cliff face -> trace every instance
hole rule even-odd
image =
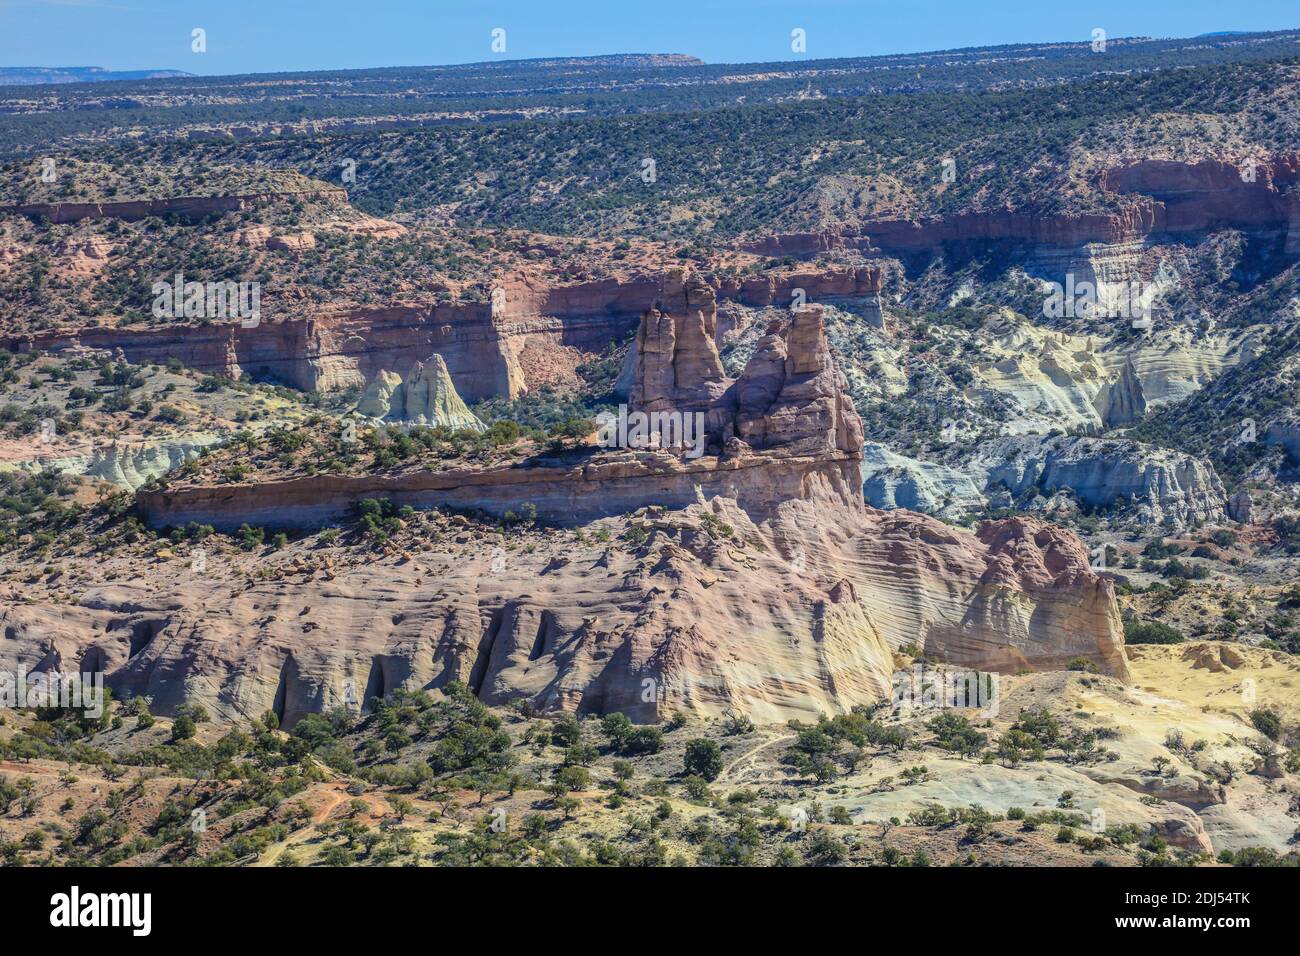
[[[956,465],[941,465],[894,454],[877,445],[868,446],[864,492],[870,505],[888,508],[912,508],[939,514],[987,505],[998,507],[1044,508],[1053,506],[1052,496],[1065,491],[1086,507],[1109,509],[1118,503],[1132,508],[1147,521],[1181,526],[1195,520],[1224,521],[1228,501],[1224,488],[1212,465],[1202,459],[1124,439],[1023,436],[982,442]]]
[[[499,516],[531,502],[541,520],[558,525],[574,525],[629,512],[650,503],[678,509],[715,495],[735,497],[757,515],[768,514],[781,502],[802,496],[812,487],[828,489],[842,500],[852,499],[861,483],[858,461],[778,460],[757,455],[721,460],[710,457],[691,463],[660,452],[626,452],[591,456],[583,454],[542,458],[524,466],[358,477],[323,475],[265,483],[200,486],[137,492],[137,504],[145,520],[154,527],[181,526],[192,520],[233,531],[244,523],[287,528],[313,528],[345,520],[354,504],[364,498],[389,498],[398,506],[479,510]]]
[[[1158,216],[1153,231],[1172,233],[1203,232],[1226,227],[1268,226],[1286,228],[1290,220],[1285,190],[1297,182],[1297,155],[1289,154],[1255,165],[1208,160],[1190,164],[1159,160],[1145,160],[1104,171],[1099,182],[1102,188],[1115,193],[1137,193],[1152,197],[1157,202]]]
[[[893,647],[916,643],[932,654],[979,670],[1057,668],[1080,656],[1124,680],[1128,673],[1111,585],[1090,572],[1082,546],[1069,535],[1032,520],[1001,521],[973,536],[911,513],[835,508],[822,499],[788,500],[758,524],[725,496],[646,520],[647,544],[636,550],[582,544],[495,555],[483,547],[438,545],[405,558],[372,558],[351,568],[318,569],[320,554],[280,556],[283,569],[270,577],[224,579],[220,561],[201,574],[172,566],[148,569],[131,582],[90,588],[78,604],[60,608],[3,602],[0,667],[81,666],[102,671],[115,692],[152,695],[156,712],[170,715],[185,700],[202,702],[217,720],[247,719],[273,709],[290,729],[303,715],[402,688],[436,687],[457,678],[493,705],[526,698],[541,710],[624,711],[637,720],[661,719],[675,711],[714,717],[731,708],[758,721],[805,719],[888,698]],[[734,530],[728,541],[707,530],[704,517]]]
[[[490,704],[525,698],[542,710],[623,711],[638,720],[660,719],[674,711],[714,716],[732,709],[759,721],[804,719],[883,699],[889,693],[893,648],[914,643],[936,657],[981,670],[1056,669],[1081,656],[1121,679],[1129,677],[1112,585],[1091,572],[1083,545],[1071,534],[1030,518],[990,523],[974,536],[912,512],[877,512],[861,503],[862,430],[829,349],[820,308],[811,307],[774,322],[751,361],[734,382],[723,377],[711,347],[711,294],[690,275],[668,276],[637,333],[644,347],[633,392],[662,411],[699,410],[708,420],[710,454],[693,461],[665,451],[585,453],[519,467],[358,479],[319,476],[291,482],[185,488],[138,494],[139,507],[152,524],[317,524],[341,515],[359,497],[389,497],[399,504],[481,507],[498,513],[531,501],[544,519],[567,522],[631,513],[646,537],[636,548],[551,539],[543,548],[493,554],[474,542],[437,544],[395,560],[382,558],[317,576],[301,557],[285,558],[291,580],[261,579],[236,587],[201,575],[155,588],[110,586],[87,595],[57,623],[41,610],[16,604],[0,621],[17,638],[0,648],[0,660],[94,660],[117,689],[151,694],[162,714],[195,697],[225,719],[274,710],[289,728],[305,714],[404,687],[435,687],[456,678]]]
[[[236,323],[176,324],[138,329],[100,327],[50,331],[6,337],[0,346],[10,351],[61,350],[77,346],[110,351],[119,348],[133,363],[162,363],[172,356],[198,370],[224,376],[272,376],[304,390],[334,390],[373,383],[383,371],[404,370],[436,353],[444,360],[458,393],[469,402],[495,396],[515,398],[531,388],[518,356],[531,343],[542,342],[598,352],[632,332],[661,293],[661,276],[645,276],[625,281],[611,279],[553,287],[520,281],[504,283],[504,305],[495,315],[490,302],[450,303],[341,310],[335,313],[267,319],[251,329]],[[811,271],[761,278],[703,277],[699,279],[721,300],[750,306],[789,305],[799,289],[809,302],[831,297],[868,296],[880,291],[880,271],[863,269],[825,272]]]
[[[544,521],[569,525],[628,512],[650,502],[678,509],[713,494],[731,498],[754,516],[770,516],[780,502],[822,493],[849,507],[860,506],[862,428],[829,349],[820,308],[813,306],[773,325],[762,348],[735,383],[725,377],[713,340],[715,301],[711,288],[695,277],[677,271],[665,277],[659,297],[642,318],[637,334],[639,357],[630,406],[638,411],[705,415],[709,455],[692,460],[667,451],[583,451],[539,457],[522,464],[481,470],[425,471],[358,477],[322,475],[275,482],[187,487],[138,493],[137,504],[154,526],[181,525],[193,520],[230,530],[245,522],[285,527],[311,527],[342,519],[358,499],[384,496],[403,506],[479,509],[498,516],[530,502]]]
[[[762,236],[739,245],[744,250],[767,256],[809,256],[835,249],[895,252],[939,249],[944,243],[967,240],[1004,240],[1073,249],[1088,243],[1112,244],[1128,242],[1158,233],[1184,234],[1231,227],[1276,229],[1287,234],[1287,253],[1300,254],[1300,235],[1290,228],[1299,220],[1296,197],[1288,188],[1297,184],[1300,154],[1284,154],[1255,165],[1209,160],[1193,163],[1158,160],[1142,160],[1102,171],[1097,184],[1104,191],[1129,198],[1112,213],[1042,215],[1005,209],[964,212],[950,216],[876,220],[839,232],[799,233]]]
[[[1128,209],[1116,213],[1042,216],[1008,210],[960,213],[949,217],[879,220],[864,223],[843,233],[785,234],[766,236],[740,244],[739,248],[765,256],[812,255],[832,249],[855,249],[863,251],[903,252],[938,249],[945,243],[972,240],[1010,240],[1032,244],[1072,247],[1088,243],[1116,243],[1158,231],[1162,215],[1157,203],[1138,201]]]
[[[41,350],[58,351],[76,346],[111,351],[120,348],[126,359],[134,363],[161,363],[172,357],[197,370],[226,377],[270,376],[304,390],[329,391],[370,384],[383,371],[408,368],[435,353],[442,356],[461,396],[470,401],[497,395],[516,397],[526,389],[516,356],[516,343],[533,332],[529,328],[495,323],[488,304],[445,304],[344,310],[336,313],[263,322],[249,329],[237,323],[171,324],[143,329],[88,328],[10,337],[4,344],[11,351]],[[571,320],[554,319],[540,334],[556,334],[569,341],[605,344],[620,331],[604,320],[576,317]],[[631,326],[625,320],[622,334]]]

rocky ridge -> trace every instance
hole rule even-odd
[[[872,446],[864,485],[868,502],[877,507],[908,507],[932,513],[954,513],[970,507],[1016,507],[1039,510],[1055,507],[1054,495],[1065,492],[1081,505],[1091,509],[1126,508],[1143,522],[1182,527],[1194,521],[1224,521],[1228,503],[1224,486],[1210,464],[1194,456],[1145,445],[1127,439],[1066,436],[1018,436],[983,441],[962,455],[956,464],[943,465],[907,458]]]
[[[1292,188],[1300,175],[1300,154],[1285,153],[1261,162],[1231,162],[1207,159],[1191,162],[1150,159],[1135,160],[1102,170],[1095,179],[1099,191],[1116,207],[1110,211],[1043,215],[1014,209],[971,210],[950,216],[870,220],[842,230],[761,236],[738,244],[740,249],[768,256],[810,256],[834,250],[856,249],[866,252],[908,253],[920,250],[938,251],[946,243],[974,240],[1012,241],[1028,245],[1078,249],[1090,244],[1116,245],[1157,235],[1200,233],[1224,227],[1273,228],[1287,236],[1287,249],[1293,249],[1297,240],[1290,231],[1300,201]]]

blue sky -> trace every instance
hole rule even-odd
[[[491,30],[506,30],[506,58],[633,52],[681,52],[715,62],[791,59],[790,31],[797,26],[807,31],[807,57],[868,55],[1025,41],[1087,40],[1095,26],[1112,36],[1183,36],[1222,30],[1264,30],[1300,26],[1300,5],[1294,0],[1254,0],[1227,5],[1221,0],[1092,0],[1085,4],[1060,4],[1047,0],[601,0],[0,0],[0,66],[100,66],[112,69],[168,68],[210,74],[455,63],[492,59]],[[191,31],[197,26],[207,30],[207,53],[191,53]]]

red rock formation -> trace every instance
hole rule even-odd
[[[815,272],[803,271],[738,279],[722,277],[710,281],[714,284],[720,298],[734,300],[748,306],[760,307],[775,305],[787,306],[791,304],[796,289],[802,289],[808,302],[839,297],[859,297],[880,294],[883,284],[883,271],[877,266],[864,266],[844,271]]]
[[[1206,160],[1193,164],[1156,160],[1146,160],[1104,171],[1100,181],[1102,188],[1115,193],[1139,193],[1155,198],[1162,214],[1152,231],[1178,234],[1209,231],[1225,227],[1280,226],[1285,228],[1289,222],[1286,198],[1283,191],[1297,182],[1296,154],[1257,165]]]
[[[945,242],[976,239],[1015,241],[1072,248],[1087,243],[1119,243],[1158,233],[1181,234],[1233,227],[1269,227],[1288,231],[1288,252],[1300,254],[1300,239],[1294,231],[1296,200],[1289,190],[1300,178],[1300,154],[1284,154],[1257,165],[1211,160],[1189,163],[1160,160],[1143,160],[1103,171],[1098,180],[1099,189],[1129,199],[1112,213],[1041,215],[1009,209],[964,212],[948,217],[872,221],[841,232],[799,233],[764,236],[739,244],[740,249],[766,256],[798,255],[807,256],[836,249],[899,252],[938,248]]]
[[[775,321],[748,367],[707,409],[730,434],[723,455],[690,460],[664,452],[616,452],[485,470],[361,477],[317,476],[286,482],[192,487],[138,494],[139,507],[151,524],[317,524],[339,518],[358,497],[388,497],[398,505],[480,507],[498,513],[529,500],[547,520],[579,523],[656,504],[671,510],[645,518],[649,536],[640,550],[565,543],[558,554],[515,553],[497,563],[473,542],[294,586],[259,580],[233,588],[203,577],[147,595],[118,587],[87,595],[54,624],[38,607],[0,611],[0,625],[14,638],[0,647],[0,664],[95,657],[116,689],[152,694],[160,712],[171,713],[186,698],[200,698],[217,716],[238,717],[274,709],[284,725],[340,702],[350,684],[361,699],[399,687],[436,687],[457,678],[490,704],[526,698],[540,709],[628,712],[634,719],[657,720],[672,710],[711,716],[733,709],[760,721],[807,718],[883,699],[890,689],[891,648],[919,643],[929,655],[980,670],[1058,668],[1083,657],[1107,673],[1128,678],[1112,584],[1092,573],[1083,544],[1070,533],[1030,518],[986,523],[976,537],[918,514],[865,508],[861,496],[861,428],[829,350],[819,307]],[[693,277],[671,276],[638,333],[646,347],[637,392],[668,411],[676,399],[694,405],[722,384],[711,348],[708,289]],[[697,368],[712,387],[702,390],[668,372]],[[433,570],[436,588],[425,581],[420,565]]]
[[[440,304],[428,306],[399,306],[352,310],[271,321],[265,318],[255,327],[215,322],[200,324],[177,322],[140,328],[119,329],[101,326],[9,336],[2,345],[10,351],[59,351],[70,348],[120,350],[133,363],[162,363],[173,357],[195,370],[233,378],[244,374],[273,377],[304,390],[331,390],[370,383],[382,370],[405,369],[435,353],[443,355],[459,393],[469,402],[493,395],[517,396],[526,389],[518,368],[512,365],[508,339],[529,332],[494,322],[488,304]],[[579,341],[607,343],[612,331],[607,321],[554,320],[562,335]]]
[[[734,408],[736,436],[757,450],[784,455],[834,456],[838,453],[860,457],[863,445],[863,427],[847,391],[847,383],[835,364],[826,337],[821,306],[809,306],[771,325],[732,391],[730,401]]]
[[[868,252],[901,252],[936,249],[948,242],[967,240],[1010,240],[1069,247],[1091,242],[1115,243],[1157,231],[1162,216],[1159,203],[1141,198],[1125,210],[1116,213],[1043,216],[1006,210],[963,213],[951,217],[872,221],[834,235],[825,233],[771,235],[739,244],[737,248],[757,254],[775,257],[785,255],[813,255],[829,249],[856,249]]]
[[[722,396],[728,385],[716,344],[716,303],[714,290],[699,277],[676,270],[665,275],[654,304],[642,317],[633,348],[636,365],[629,401],[634,409],[645,412],[676,411],[688,413],[709,411]]]
[[[632,405],[636,411],[706,413],[713,455],[687,461],[671,453],[626,451],[566,456],[489,469],[360,476],[319,475],[282,481],[187,487],[137,493],[137,504],[151,526],[184,525],[193,520],[231,531],[246,522],[281,527],[313,527],[343,519],[358,500],[383,496],[402,506],[478,509],[500,516],[530,502],[544,521],[568,525],[628,512],[651,502],[679,509],[708,496],[728,496],[755,518],[772,514],[780,503],[809,497],[814,492],[861,511],[862,427],[827,343],[820,307],[812,307],[774,325],[760,351],[734,385],[725,378],[712,338],[713,292],[700,279],[677,272],[665,279],[662,299],[644,315],[638,333],[642,354]],[[734,436],[745,443],[727,445],[725,457],[718,454]]]
[[[982,523],[976,536],[988,549],[987,566],[981,581],[990,593],[972,608],[972,615],[987,615],[991,622],[1000,612],[997,606],[1000,595],[1013,590],[1040,595],[1043,601],[1049,593],[1083,619],[1096,621],[1117,616],[1112,584],[1096,575],[1090,568],[1088,551],[1077,535],[1051,524],[1027,516]],[[1100,662],[1107,673],[1127,676],[1127,664],[1120,639],[1113,638],[1119,622],[1112,619],[1110,628],[1083,628],[1062,643],[1053,657],[1044,653],[1040,644],[1036,667],[1065,668],[1074,655]],[[998,652],[982,646],[973,650],[972,657],[988,664],[992,652],[997,670],[1014,670],[1028,661],[1028,656],[1011,641]],[[1095,644],[1088,643],[1087,633],[1104,634],[1111,633]],[[962,656],[954,654],[952,659],[960,661]]]
[[[533,341],[597,352],[630,333],[661,292],[661,277],[646,275],[623,281],[613,279],[553,286],[524,280],[503,283],[504,304],[496,316],[489,302],[446,303],[349,309],[308,316],[274,316],[264,303],[262,323],[252,329],[225,323],[190,324],[178,322],[141,328],[90,327],[36,332],[0,338],[0,346],[10,351],[59,350],[76,347],[110,350],[121,348],[129,362],[162,363],[174,356],[190,368],[227,377],[268,375],[305,390],[332,390],[353,385],[367,385],[383,370],[404,369],[436,352],[445,360],[458,392],[469,402],[492,396],[517,397],[531,387],[516,356]],[[868,295],[880,288],[880,271],[868,268],[851,271],[806,271],[759,278],[703,277],[725,299],[750,306],[789,304],[795,289],[802,289],[808,301],[831,297]]]

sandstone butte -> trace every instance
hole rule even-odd
[[[699,410],[707,419],[708,453],[693,462],[664,451],[585,450],[568,459],[472,473],[302,479],[257,485],[192,486],[139,494],[139,506],[152,523],[317,523],[360,497],[387,495],[399,502],[499,510],[532,500],[543,517],[576,524],[657,504],[634,519],[648,534],[641,547],[614,547],[588,538],[535,551],[489,552],[466,535],[462,544],[293,580],[166,568],[134,581],[91,587],[75,605],[13,604],[1,614],[0,668],[101,670],[115,691],[151,695],[159,714],[198,700],[218,719],[244,719],[274,710],[288,728],[307,713],[406,687],[435,687],[457,678],[490,704],[526,698],[542,710],[623,711],[640,721],[675,712],[714,716],[732,709],[760,722],[810,717],[888,698],[896,648],[910,644],[958,666],[1000,672],[1063,668],[1078,657],[1125,681],[1129,677],[1113,584],[1093,574],[1083,544],[1070,532],[1024,516],[985,524],[973,535],[916,513],[869,509],[861,498],[862,427],[828,347],[821,309],[813,305],[772,322],[740,377],[726,377],[714,343],[715,289],[697,276],[669,273],[640,320],[630,401],[634,409]]]

